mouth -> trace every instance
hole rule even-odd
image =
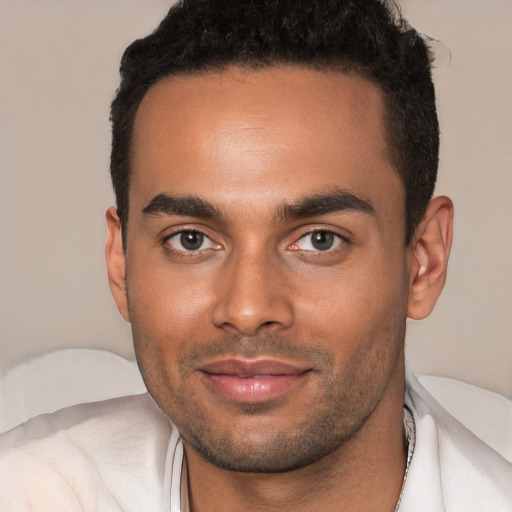
[[[219,394],[230,401],[242,403],[257,403],[274,399],[292,390],[305,380],[311,371],[311,368],[306,368],[286,363],[276,360],[268,360],[246,361],[234,358],[211,362],[201,367],[199,371],[206,385],[215,393]]]

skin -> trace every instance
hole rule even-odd
[[[106,251],[111,289],[122,316],[131,322],[137,358],[149,392],[183,435],[189,473],[189,497],[193,511],[222,510],[395,510],[405,469],[405,447],[402,422],[404,383],[403,353],[406,316],[419,319],[429,314],[443,286],[451,238],[453,208],[448,198],[434,198],[409,247],[404,245],[404,188],[388,156],[385,140],[382,93],[376,86],[357,76],[284,66],[257,70],[228,69],[222,72],[167,78],[151,88],[141,104],[135,120],[126,255],[122,250],[121,229],[114,207],[107,212],[108,236]],[[298,380],[277,395],[239,399],[217,392],[202,370],[213,361],[234,359],[248,364],[269,359],[301,371]],[[197,242],[196,231],[205,236],[196,251],[183,246],[183,232]],[[312,234],[332,233],[332,245],[314,246]],[[318,209],[319,195],[330,208]]]

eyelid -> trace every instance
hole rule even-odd
[[[161,243],[167,251],[173,252],[183,257],[196,255],[213,250],[223,249],[223,245],[215,241],[208,229],[195,225],[180,225],[172,228],[171,232],[167,232],[161,239]],[[301,252],[323,254],[334,253],[339,247],[350,243],[349,236],[339,232],[340,230],[332,227],[314,226],[309,225],[303,227],[299,235],[295,235],[294,240],[291,244],[287,244],[286,249],[293,252]],[[200,233],[209,243],[208,247],[193,250],[181,249],[170,244],[169,240],[184,233]],[[328,233],[333,235],[337,241],[333,247],[323,250],[312,247],[311,249],[298,246],[299,242],[314,233]]]
[[[221,248],[221,245],[214,241],[210,235],[206,233],[203,229],[196,227],[179,226],[179,228],[175,228],[172,232],[165,235],[162,240],[162,245],[164,245],[168,250],[185,255],[191,255],[208,250]],[[210,247],[202,248],[195,250],[180,249],[172,245],[169,241],[174,238],[182,235],[184,233],[197,233],[202,235],[204,239],[210,241]]]
[[[333,252],[339,247],[349,242],[348,238],[334,229],[317,227],[318,228],[309,229],[301,234],[292,244],[288,246],[288,250],[320,253],[328,253]],[[335,246],[325,250],[315,249],[316,248],[306,249],[302,248],[298,246],[299,242],[314,233],[327,233],[333,235],[338,241]]]

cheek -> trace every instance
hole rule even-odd
[[[162,404],[172,403],[174,397],[178,396],[181,383],[181,378],[177,369],[177,362],[180,356],[187,347],[187,342],[194,334],[190,327],[194,322],[188,318],[190,306],[186,301],[180,301],[178,295],[171,293],[163,295],[151,290],[150,284],[147,280],[143,286],[138,286],[136,295],[128,293],[128,301],[130,312],[132,335],[136,357],[146,387],[157,403]],[[133,288],[137,282],[133,282]]]
[[[406,286],[407,282],[406,273],[397,264],[391,265],[383,265],[381,261],[371,261],[364,265],[359,262],[338,268],[320,269],[310,275],[300,276],[301,283],[293,288],[297,293],[295,299],[299,320],[301,311],[305,317],[315,318],[318,326],[329,326],[358,325],[363,326],[375,323],[374,315],[397,306],[397,303],[406,303]]]
[[[300,295],[295,304],[297,322],[296,326],[301,338],[315,340],[329,348],[340,363],[349,359],[357,352],[371,352],[385,350],[394,351],[403,340],[406,313],[407,295],[407,273],[395,265],[387,267],[373,263],[363,267],[354,265],[351,269],[343,268],[336,272],[330,271],[309,280],[303,288],[306,292]]]
[[[166,337],[166,333],[172,333],[176,338],[184,330],[189,331],[199,322],[209,318],[208,310],[211,299],[209,276],[208,272],[200,271],[196,268],[187,267],[176,269],[171,265],[160,262],[153,262],[149,258],[139,257],[138,261],[144,261],[142,268],[132,268],[128,266],[127,274],[129,309],[135,314],[137,321],[147,325],[148,331],[158,332],[162,336]]]

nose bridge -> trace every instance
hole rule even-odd
[[[213,321],[216,326],[226,329],[235,330],[244,335],[251,335],[263,329],[279,330],[290,326],[293,322],[293,309],[287,293],[287,288],[284,284],[283,273],[279,259],[261,247],[255,248],[248,247],[236,251],[229,257],[225,263],[218,289],[218,294],[213,313]]]

